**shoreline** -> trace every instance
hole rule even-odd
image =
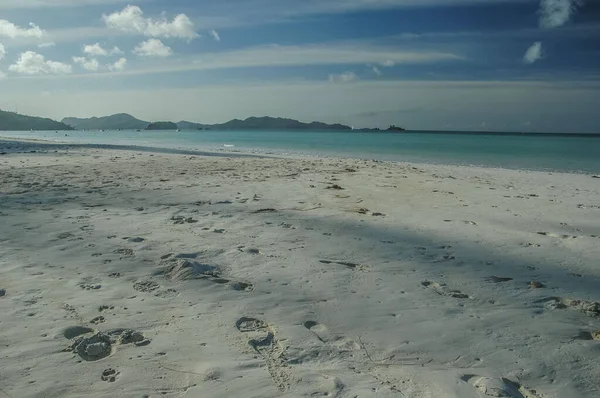
[[[501,391],[514,398],[598,397],[600,370],[596,355],[600,342],[600,268],[596,265],[600,254],[600,181],[587,175],[451,166],[408,164],[340,158],[299,158],[208,156],[69,146],[68,150],[53,147],[48,151],[0,156],[0,264],[3,358],[2,390],[16,397],[93,397],[120,396],[261,397],[338,396],[482,398],[486,391]]]
[[[261,148],[245,148],[241,150],[228,151],[214,147],[195,147],[188,149],[181,147],[172,148],[156,146],[125,145],[72,143],[61,141],[54,141],[39,139],[27,139],[0,137],[0,143],[36,143],[48,147],[80,149],[97,149],[130,151],[201,156],[230,157],[255,157],[260,158],[321,160],[326,159],[341,161],[372,161],[384,164],[394,164],[402,166],[443,167],[489,170],[534,173],[557,174],[585,176],[594,177],[597,173],[585,171],[564,171],[495,167],[486,165],[454,164],[423,162],[384,160],[347,156],[341,156],[319,155],[303,153],[291,153],[285,150],[273,150]]]

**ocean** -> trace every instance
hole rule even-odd
[[[334,132],[254,131],[105,131],[40,132],[0,132],[0,138],[31,138],[70,143],[91,144],[130,145],[175,149],[292,155],[309,155],[345,157],[407,162],[458,165],[470,165],[501,168],[583,173],[600,173],[600,136],[509,135],[495,134],[404,132],[400,133],[378,132]]]

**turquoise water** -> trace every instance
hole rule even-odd
[[[224,150],[231,151],[325,156],[329,155],[346,157],[439,164],[472,165],[518,169],[596,173],[600,173],[600,138],[589,137],[489,135],[420,133],[416,132],[402,133],[371,132],[367,133],[352,132],[232,131],[184,131],[180,132],[120,131],[93,132],[85,131],[72,131],[66,137],[64,132],[0,132],[0,137],[31,138],[82,144],[132,145],[184,149]]]

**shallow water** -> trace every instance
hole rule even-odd
[[[204,149],[249,152],[254,151],[303,155],[304,154],[324,156],[329,155],[357,158],[459,165],[472,165],[518,169],[592,173],[600,173],[600,137],[535,136],[471,134],[467,133],[446,134],[411,132],[398,133],[376,132],[306,132],[284,131],[123,131],[71,131],[66,137],[64,132],[0,132],[0,137],[31,138],[74,143],[129,145],[187,149]]]

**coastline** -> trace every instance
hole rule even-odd
[[[67,144],[35,143],[45,149],[0,155],[1,186],[0,217],[0,277],[5,294],[0,300],[4,365],[2,389],[13,396],[34,397],[174,396],[213,397],[345,396],[482,397],[487,389],[498,388],[526,397],[595,397],[600,393],[595,334],[600,329],[599,308],[577,305],[572,300],[599,301],[600,181],[588,175],[457,166],[430,165],[341,158],[245,156],[238,153],[173,153]],[[72,345],[99,332],[111,339],[108,355],[98,359]],[[143,334],[143,340],[128,342],[116,329],[130,329]]]
[[[41,145],[39,151],[46,152],[53,150],[67,150],[71,149],[80,150],[90,149],[141,152],[214,157],[250,157],[263,158],[319,160],[328,159],[339,161],[372,161],[377,163],[404,166],[443,167],[470,170],[481,169],[482,171],[489,170],[551,174],[593,176],[597,173],[584,170],[566,170],[515,168],[475,164],[450,164],[442,162],[438,163],[425,161],[393,160],[387,160],[364,157],[357,157],[352,155],[342,156],[331,154],[318,154],[302,152],[296,152],[282,149],[278,150],[261,148],[236,148],[232,146],[226,148],[211,146],[196,146],[185,148],[181,146],[173,147],[133,145],[127,144],[116,144],[76,143],[65,141],[56,141],[34,138],[13,138],[0,136],[0,145],[17,146],[21,143],[37,143]],[[23,148],[19,150],[4,153],[27,153],[37,148]]]

